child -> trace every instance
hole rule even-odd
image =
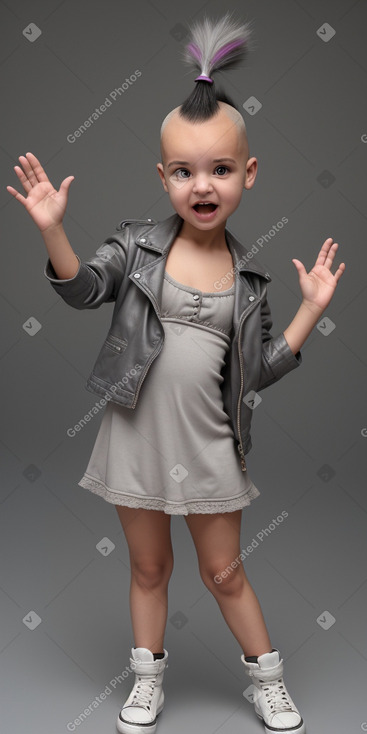
[[[96,308],[105,302],[115,302],[111,326],[86,385],[107,404],[86,473],[78,483],[115,504],[128,543],[131,563],[130,606],[135,645],[130,658],[136,682],[118,717],[117,726],[121,733],[154,733],[164,702],[162,683],[169,652],[163,647],[167,613],[167,589],[173,566],[170,515],[183,513],[196,547],[201,577],[217,601],[227,623],[243,650],[241,658],[255,688],[254,707],[267,732],[305,733],[305,725],[284,684],[281,653],[271,645],[261,608],[241,563],[232,563],[240,554],[241,510],[260,494],[247,473],[245,458],[251,447],[250,427],[252,412],[246,400],[301,364],[300,348],[329,303],[345,267],[343,262],[333,276],[331,268],[338,245],[329,237],[324,243],[313,268],[308,275],[301,261],[294,259],[303,298],[299,310],[286,330],[274,338],[270,333],[272,323],[267,298],[267,283],[272,279],[255,257],[248,263],[242,260],[243,247],[226,228],[227,218],[238,208],[244,190],[253,188],[258,162],[249,152],[244,120],[229,97],[216,92],[211,76],[217,69],[233,67],[244,58],[250,27],[235,23],[228,15],[213,24],[207,19],[193,27],[185,58],[200,71],[193,94],[166,116],[161,129],[161,163],[157,164],[159,175],[176,213],[162,222],[125,220],[87,263],[82,263],[71,247],[62,226],[72,175],[63,181],[57,193],[37,158],[29,152],[15,171],[26,192],[26,199],[9,185],[8,191],[24,205],[42,233],[49,256],[44,273],[57,293],[73,308]]]

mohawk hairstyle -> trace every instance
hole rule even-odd
[[[206,17],[192,26],[190,42],[186,45],[182,60],[202,75],[210,77],[218,70],[236,68],[247,56],[249,41],[252,32],[249,22],[241,24],[232,19],[228,11],[225,16],[215,22]],[[232,100],[222,91],[215,89],[215,84],[204,80],[197,80],[195,84],[195,88],[180,107],[180,116],[190,121],[204,121],[214,116],[219,109],[218,101],[222,101],[238,109]]]

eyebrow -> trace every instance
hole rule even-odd
[[[176,160],[178,161],[173,161],[168,164],[168,168],[173,165],[191,165],[189,161],[180,161]],[[229,161],[233,163],[237,163],[234,159],[227,157],[223,158],[213,159],[212,163],[213,162],[222,162]]]

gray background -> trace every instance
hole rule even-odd
[[[40,234],[24,208],[6,192],[7,183],[21,190],[12,167],[29,150],[39,157],[56,189],[67,175],[74,175],[64,225],[72,246],[83,261],[90,257],[123,218],[164,218],[174,213],[154,167],[159,160],[159,127],[164,116],[191,92],[194,76],[180,61],[189,19],[224,14],[220,0],[205,2],[152,1],[0,1],[1,24],[0,64],[2,109],[0,153],[1,263],[1,516],[0,661],[1,731],[60,734],[128,665],[132,638],[128,595],[130,578],[128,548],[114,506],[78,486],[100,425],[102,411],[72,439],[65,434],[99,399],[83,387],[109,327],[113,303],[92,311],[71,309],[59,298],[42,274],[47,254]],[[273,277],[268,291],[276,335],[288,326],[302,300],[292,256],[301,260],[309,272],[324,240],[330,235],[340,244],[336,262],[346,261],[346,271],[325,314],[336,326],[327,336],[316,326],[302,350],[304,365],[264,392],[253,417],[253,448],[246,461],[261,495],[243,514],[241,548],[245,548],[284,510],[289,516],[265,536],[243,564],[262,606],[273,646],[279,648],[285,661],[285,682],[306,723],[308,734],[367,731],[366,540],[366,254],[366,139],[366,0],[256,1],[225,3],[245,20],[253,20],[256,45],[244,69],[221,75],[221,83],[241,109],[248,128],[251,154],[259,159],[258,178],[227,225],[247,250],[285,216],[290,222],[261,248],[258,257]],[[165,646],[170,656],[165,682],[166,705],[158,720],[158,732],[255,733],[264,729],[242,692],[251,684],[240,660],[241,651],[215,601],[200,579],[194,547],[183,517],[171,517],[175,565],[169,588],[169,610]],[[115,732],[115,719],[134,682],[130,673],[76,730],[90,734]],[[74,144],[66,138],[138,68],[142,74]],[[253,116],[241,106],[252,95],[263,107]],[[40,322],[41,329],[31,338],[23,326],[32,316]],[[327,21],[337,33],[327,42],[316,33]],[[104,557],[95,546],[107,537],[116,547]],[[42,33],[33,43],[23,34],[32,22]],[[42,622],[32,631],[25,621],[38,614]]]

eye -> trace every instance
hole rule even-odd
[[[219,165],[221,166],[217,166],[216,171],[221,170],[225,172],[230,171],[230,170],[227,166]]]
[[[181,172],[185,172],[189,174],[190,176],[190,171],[189,173],[188,169],[182,168],[178,168],[180,169],[176,169],[173,174],[175,176],[177,176],[177,178],[188,178],[185,176],[179,176],[178,174]]]

